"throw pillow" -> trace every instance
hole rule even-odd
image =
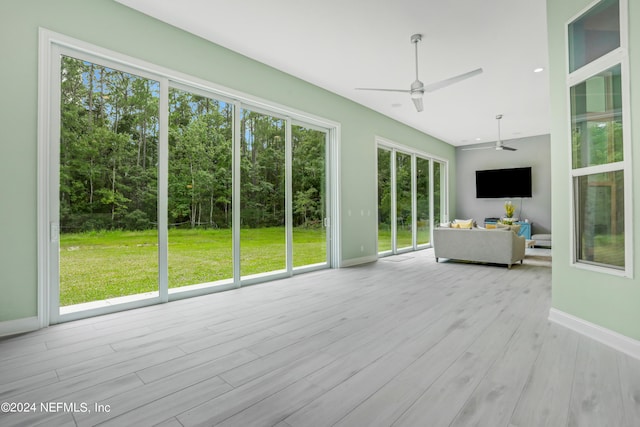
[[[457,225],[458,224],[460,228],[469,229],[471,229],[473,225],[473,220],[469,219],[471,220],[459,221],[457,221]]]
[[[455,218],[454,223],[459,225],[458,229],[459,228],[469,229],[473,228],[473,219],[461,220],[463,219],[456,219]]]

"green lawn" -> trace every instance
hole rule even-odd
[[[589,256],[585,257],[588,261],[593,261],[599,263],[620,267],[624,267],[625,259],[625,250],[624,233],[614,234],[596,235],[591,242],[583,238],[583,247],[586,248],[584,255],[589,254]]]
[[[60,305],[63,306],[158,290],[158,271],[157,232],[152,230],[138,232],[122,231],[109,231],[82,233],[62,234],[60,242]],[[187,229],[183,230],[171,229],[168,238],[168,255],[169,287],[178,287],[233,278],[233,270],[231,229],[213,230]],[[284,228],[241,229],[241,275],[247,275],[285,269],[285,237]],[[326,261],[326,249],[325,230],[296,228],[293,233],[294,266],[302,266]]]
[[[391,250],[391,231],[388,225],[380,225],[378,232],[378,252],[388,251]],[[397,248],[399,249],[413,246],[412,245],[412,234],[411,230],[401,228],[397,228]],[[429,243],[429,232],[428,228],[421,228],[418,232],[418,244]]]

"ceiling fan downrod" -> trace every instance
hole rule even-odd
[[[416,81],[419,81],[418,58],[418,44],[422,39],[422,35],[420,34],[415,34],[411,36],[411,41],[414,45],[415,49],[415,69]]]

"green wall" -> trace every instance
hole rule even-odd
[[[548,35],[550,64],[551,100],[551,151],[553,191],[552,196],[553,246],[553,261],[552,306],[557,309],[640,341],[640,251],[638,235],[640,231],[640,187],[640,152],[637,148],[640,142],[640,66],[640,30],[637,26],[629,25],[629,46],[631,85],[631,124],[633,143],[632,161],[634,166],[633,197],[633,221],[625,227],[634,227],[634,239],[633,244],[635,277],[630,279],[578,269],[570,266],[570,253],[571,233],[568,213],[571,194],[569,178],[570,167],[569,130],[569,115],[567,102],[565,29],[567,21],[593,3],[593,0],[547,0]],[[640,1],[629,0],[629,22],[640,22]]]
[[[0,322],[37,316],[37,84],[38,28],[41,27],[262,98],[342,123],[341,146],[341,162],[342,260],[375,256],[376,210],[376,191],[374,135],[380,136],[450,160],[451,189],[455,189],[455,149],[451,146],[336,95],[146,16],[110,0],[3,0],[0,4],[0,54],[2,61],[0,72],[0,129],[2,153],[0,160],[0,192],[3,207],[0,214]],[[450,212],[455,212],[455,193],[450,194]]]

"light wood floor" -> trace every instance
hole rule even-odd
[[[305,274],[287,280],[64,324],[0,341],[0,402],[37,404],[35,413],[0,415],[1,426],[26,425],[191,426],[196,425],[306,427],[321,426],[630,426],[640,426],[640,362],[547,321],[550,304],[550,264],[545,257],[528,256],[522,266],[506,267],[448,262],[435,263],[431,249],[383,259],[371,265]],[[58,412],[43,412],[42,402]]]

